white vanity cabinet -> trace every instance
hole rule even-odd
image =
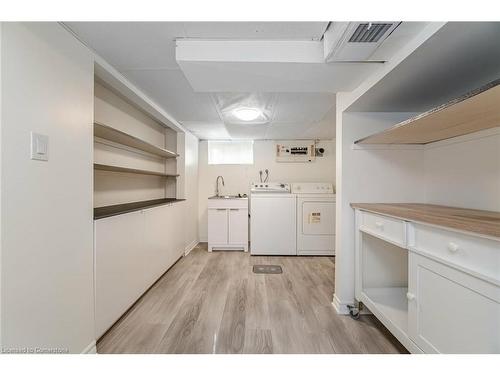
[[[411,353],[500,353],[500,238],[493,236],[414,220],[410,217],[395,217],[379,212],[369,212],[357,207],[356,212],[355,291],[357,300],[365,304]]]
[[[245,198],[210,198],[208,201],[208,251],[210,252],[215,249],[228,250],[241,250],[248,251],[248,200]]]

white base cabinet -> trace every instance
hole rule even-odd
[[[493,238],[427,224],[412,222],[367,212],[356,209],[355,289],[356,299],[364,303],[411,353],[500,353],[500,239]]]
[[[208,199],[208,251],[210,252],[215,249],[230,250],[241,250],[248,251],[248,200],[239,198],[237,199]]]
[[[121,316],[158,278],[184,254],[184,231],[182,218],[184,214],[184,202],[177,202],[173,204],[154,207],[135,212],[95,220],[95,244],[94,248],[96,337],[102,336]]]
[[[408,317],[409,337],[414,342],[426,353],[500,353],[500,288],[480,279],[441,263],[412,252],[410,256],[410,261]]]

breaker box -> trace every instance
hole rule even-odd
[[[287,142],[276,142],[276,162],[310,162],[314,161],[316,156],[315,147],[315,141],[291,141]]]

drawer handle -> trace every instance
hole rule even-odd
[[[239,211],[239,209],[237,208],[232,208],[229,210],[234,211]]]
[[[218,208],[217,211],[226,211],[226,209],[224,208]]]
[[[413,293],[407,292],[406,295],[406,297],[408,301],[412,301],[415,300],[415,296],[416,297]]]
[[[457,252],[459,248],[458,244],[457,244],[453,242],[449,242],[447,247],[450,252],[455,253]]]
[[[375,222],[375,225],[378,229],[383,230],[383,228],[384,226],[382,222],[377,222],[379,221]]]

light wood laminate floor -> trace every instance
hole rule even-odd
[[[226,251],[207,253],[206,244],[200,244],[187,256],[179,260],[98,342],[98,353],[402,353],[406,351],[374,316],[362,316],[359,321],[336,314],[331,304],[334,287],[334,257],[275,257],[251,256],[247,253]],[[254,274],[251,266],[255,264],[280,264],[284,270],[282,274]]]

